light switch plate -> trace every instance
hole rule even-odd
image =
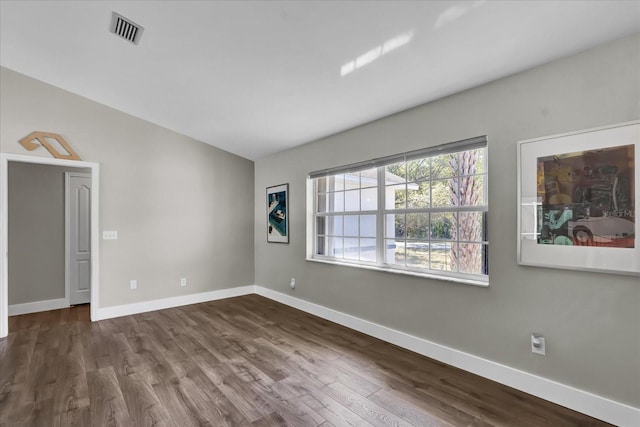
[[[103,231],[103,240],[117,240],[118,238],[118,232],[116,231]]]

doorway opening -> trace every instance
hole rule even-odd
[[[90,318],[95,320],[98,307],[98,288],[99,232],[98,224],[99,202],[99,167],[96,163],[2,153],[0,160],[0,211],[1,215],[0,232],[0,338],[8,334],[8,315],[64,308],[72,305],[90,303]],[[46,195],[47,188],[30,187],[28,191],[37,193],[25,195],[22,207],[20,195],[10,194],[18,179],[27,177],[39,169],[60,175],[61,194]],[[60,212],[51,215],[51,223],[48,229],[46,214],[29,218],[29,206],[36,210],[49,198],[59,197],[56,203],[64,205],[62,217]],[[11,311],[9,307],[9,274],[14,280],[15,274],[23,274],[21,291],[12,290]],[[47,275],[51,276],[50,281],[55,289],[28,288],[31,282],[40,286]],[[14,219],[21,208],[26,214],[24,218]],[[29,241],[29,226],[33,226],[31,234],[38,242]],[[37,253],[25,250],[29,245],[33,248],[35,243]],[[16,239],[16,233],[22,229],[20,239]],[[48,252],[46,244],[55,249]],[[59,243],[62,234],[64,245]],[[64,265],[58,265],[61,258]],[[32,302],[23,303],[31,298]]]

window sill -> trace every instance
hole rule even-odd
[[[347,267],[364,269],[402,275],[417,277],[449,282],[480,287],[489,287],[489,281],[487,280],[470,279],[426,273],[381,267],[380,266],[366,265],[325,259],[311,258],[307,257],[306,261],[342,266]]]

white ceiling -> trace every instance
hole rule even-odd
[[[0,1],[0,64],[6,67],[247,158],[256,159],[559,58],[640,30],[640,1],[324,1],[242,1]],[[138,47],[108,32],[112,10],[145,27]],[[378,56],[375,60],[341,77],[341,67],[368,52],[357,64]]]

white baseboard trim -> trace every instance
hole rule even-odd
[[[176,307],[181,306],[200,303],[255,293],[255,285],[245,286],[225,289],[193,294],[128,304],[101,308],[97,308],[97,314],[91,321],[101,320],[147,312]]]
[[[255,286],[255,293],[265,297],[366,334],[453,366],[536,396],[549,401],[621,427],[632,427],[640,426],[640,409],[529,373],[420,338],[341,312],[275,291],[259,286]]]
[[[69,302],[64,298],[59,298],[61,299],[56,299],[32,302],[27,303],[8,305],[8,316],[12,316],[60,309],[69,307]]]

